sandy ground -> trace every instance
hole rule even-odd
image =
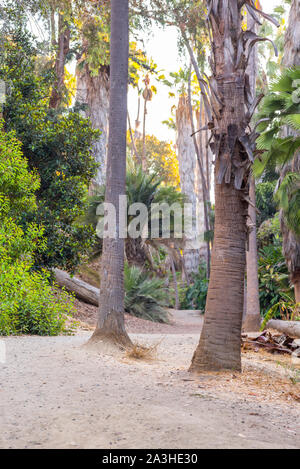
[[[244,375],[231,373],[207,374],[196,377],[186,372],[198,340],[202,319],[194,313],[180,312],[174,316],[176,333],[148,333],[130,334],[134,341],[150,345],[158,344],[156,357],[150,362],[133,361],[124,356],[114,357],[97,353],[83,346],[91,335],[91,331],[80,331],[76,336],[47,338],[35,337],[4,338],[8,358],[5,364],[0,364],[0,416],[1,420],[0,447],[7,448],[180,448],[300,448],[300,392],[298,384],[292,384],[290,379],[276,374],[268,376],[258,368],[269,363],[270,359],[261,355],[254,362],[259,371],[253,371],[254,353],[244,354]],[[274,359],[271,367],[279,366]]]

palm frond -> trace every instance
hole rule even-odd
[[[166,288],[164,285],[164,280],[154,276],[150,276],[150,274],[135,266],[129,267],[126,263],[124,273],[125,299],[125,308],[126,312],[135,316],[155,322],[168,323],[168,313],[166,309],[168,305],[168,293]]]

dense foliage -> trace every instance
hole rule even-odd
[[[164,280],[154,276],[152,276],[148,273],[137,267],[130,267],[126,264],[124,273],[125,299],[125,309],[128,313],[138,317],[152,321],[164,323],[168,322],[168,314],[166,310],[168,306],[168,292],[164,285]]]
[[[72,311],[72,302],[70,297],[64,293],[58,294],[51,286],[49,282],[49,274],[43,271],[37,272],[32,270],[34,263],[34,256],[45,250],[46,244],[43,238],[44,229],[35,223],[27,224],[25,231],[20,224],[23,213],[36,214],[36,205],[35,192],[39,187],[39,180],[35,174],[29,172],[27,161],[23,156],[20,143],[15,137],[14,132],[4,133],[1,123],[0,134],[0,335],[27,333],[42,335],[55,335],[68,330],[65,325],[67,317]]]
[[[270,93],[263,99],[261,110],[258,117],[259,121],[258,129],[262,132],[257,141],[258,147],[261,150],[262,154],[255,162],[254,168],[257,175],[261,175],[267,170],[284,170],[284,177],[280,182],[280,186],[276,193],[276,200],[282,209],[287,226],[298,235],[300,234],[300,180],[294,162],[295,155],[300,151],[300,139],[299,135],[300,127],[300,67],[296,67],[289,69],[285,69],[279,77],[274,80],[270,88]]]
[[[40,180],[40,186],[37,193],[38,209],[33,218],[39,224],[43,225],[47,246],[43,253],[37,253],[36,260],[37,266],[50,268],[58,266],[72,271],[89,251],[93,240],[91,227],[78,224],[77,220],[85,211],[88,186],[95,172],[96,166],[90,148],[97,133],[91,129],[89,121],[75,111],[64,109],[57,110],[49,109],[49,102],[51,83],[51,72],[41,62],[41,58],[37,56],[32,40],[24,33],[17,31],[5,41],[5,53],[2,57],[0,76],[6,83],[7,95],[3,113],[7,130],[14,129],[17,137],[22,143],[22,149],[28,160],[30,169],[38,173]],[[24,214],[23,225],[31,223],[33,219],[29,214]],[[39,73],[35,72],[38,66]]]
[[[208,289],[208,281],[207,277],[206,268],[204,264],[200,265],[198,273],[193,275],[192,281],[191,285],[186,288],[183,298],[181,302],[181,309],[194,309],[199,310],[204,313],[205,309],[207,295]]]

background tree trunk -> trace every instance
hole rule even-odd
[[[246,259],[247,259],[247,281],[246,296],[247,294],[246,303],[246,315],[243,326],[244,332],[255,332],[260,330],[261,323],[259,291],[258,268],[257,237],[256,216],[256,207],[255,180],[251,176],[249,197],[254,206],[249,205],[248,212],[249,243]]]
[[[297,321],[291,321],[275,320],[271,320],[267,323],[266,328],[276,329],[274,330],[276,330],[292,337],[300,338],[300,323]]]
[[[179,99],[176,115],[177,141],[177,149],[178,155],[181,191],[188,197],[190,203],[192,204],[194,217],[196,216],[197,202],[195,191],[196,156],[193,140],[191,137],[192,129],[190,118],[189,105],[187,95],[182,95]],[[193,249],[193,240],[186,242],[186,245],[183,251],[184,261],[188,275],[198,272],[200,257],[199,249]],[[196,229],[195,222],[193,222],[193,230],[196,234]]]
[[[58,23],[58,47],[57,51],[55,64],[56,80],[53,86],[51,95],[50,100],[49,106],[54,109],[59,107],[61,103],[63,95],[64,82],[65,72],[65,64],[67,55],[70,49],[70,29],[67,23],[65,22],[64,15],[60,13]]]
[[[82,71],[79,66],[77,69],[77,94],[76,96],[77,102],[85,104],[87,105],[86,116],[90,118],[92,127],[101,131],[101,135],[94,144],[93,151],[96,162],[100,164],[96,175],[93,181],[94,185],[102,186],[105,182],[107,144],[108,130],[109,98],[109,66],[100,66],[97,76],[92,76],[90,72],[87,64],[85,64]]]
[[[100,290],[76,277],[72,277],[67,273],[59,269],[54,269],[55,279],[57,284],[61,287],[63,287],[68,291],[75,294],[76,297],[84,301],[89,304],[97,306],[99,305],[99,300]]]
[[[116,210],[117,218],[115,239],[105,238],[103,242],[103,251],[101,265],[101,286],[99,314],[96,331],[91,339],[96,342],[104,340],[116,344],[127,345],[131,343],[125,329],[124,318],[124,240],[120,238],[119,212],[120,214],[119,195],[125,195],[126,165],[127,103],[128,66],[129,38],[128,0],[111,0],[111,34],[110,49],[111,53],[110,86],[109,132],[106,183],[106,194],[105,201],[114,205]]]
[[[199,250],[200,252],[200,260],[203,260],[208,266],[207,270],[209,275],[210,253],[210,247],[204,239],[205,230],[206,231],[210,230],[209,217],[210,196],[211,178],[212,156],[212,152],[207,144],[208,140],[207,131],[198,132],[198,145],[201,157],[205,182],[205,190],[203,190],[203,178],[202,178],[199,164],[196,165],[196,192],[198,207],[198,213],[199,227],[201,231],[201,237],[203,236]],[[197,114],[197,119],[198,129],[205,127],[207,124],[202,100],[201,103],[200,110]],[[208,219],[206,224],[206,215]]]
[[[287,227],[284,221],[283,213],[281,211],[281,227],[283,238],[283,251],[288,267],[290,273],[290,277],[295,289],[295,299],[297,303],[300,303],[300,241],[299,237],[295,236],[291,230]],[[285,67],[300,66],[300,0],[293,0],[291,7],[288,26],[285,39],[284,54],[283,63]],[[294,157],[293,165],[286,165],[281,174],[281,179],[283,179],[287,172],[293,171],[300,172],[300,153]],[[295,131],[287,127],[285,131],[286,135],[293,135]]]
[[[247,332],[255,332],[260,330],[261,323],[259,291],[258,268],[257,235],[257,229],[256,222],[257,218],[256,213],[256,188],[255,179],[251,176],[250,185],[249,197],[253,205],[249,205],[248,212],[248,248],[246,258],[247,269],[246,300],[246,316],[243,325],[243,329]],[[252,99],[255,99],[256,93],[256,86],[258,62],[258,50],[255,44],[250,56],[246,73],[248,74]],[[254,20],[248,12],[247,17],[247,29],[256,33],[257,28]]]

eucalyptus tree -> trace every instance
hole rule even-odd
[[[125,195],[126,167],[126,146],[127,112],[128,63],[129,49],[129,15],[128,0],[111,0],[111,23],[110,46],[110,94],[109,117],[109,133],[107,162],[105,202],[114,205],[116,214],[116,231],[114,237],[106,237],[103,241],[103,250],[101,266],[101,283],[98,320],[96,329],[92,337],[92,342],[107,342],[124,346],[129,345],[131,341],[125,330],[124,317],[124,241],[121,237],[119,219],[120,210],[119,203],[119,196]]]
[[[196,154],[194,144],[191,137],[192,129],[189,109],[188,98],[186,94],[182,94],[180,95],[176,111],[177,152],[179,164],[180,182],[181,192],[187,196],[193,208],[194,216],[195,218],[196,212],[197,201],[196,194],[196,183],[195,179],[196,173]],[[183,256],[185,264],[185,268],[188,275],[198,272],[200,261],[200,254],[199,249],[196,249],[188,244],[195,242],[195,240],[186,241],[183,251]],[[194,233],[195,231],[195,226],[192,226]]]
[[[105,169],[107,149],[109,106],[109,65],[110,61],[109,54],[110,22],[110,2],[100,2],[94,3],[90,1],[85,1],[78,5],[77,16],[77,27],[79,35],[79,41],[80,45],[77,54],[77,59],[76,76],[77,80],[76,93],[76,102],[85,106],[84,110],[86,115],[90,118],[93,128],[100,130],[101,134],[98,139],[94,142],[93,151],[95,160],[98,164],[97,173],[93,181],[98,187],[105,183]]]
[[[52,49],[55,54],[55,72],[56,78],[53,84],[50,100],[50,108],[58,108],[61,104],[63,100],[65,89],[64,91],[65,81],[65,67],[68,55],[70,51],[71,33],[72,2],[71,0],[62,0],[59,2],[56,0],[50,0],[48,5],[50,10],[51,36],[51,43]],[[56,14],[58,18],[57,32],[56,30]]]
[[[249,199],[249,182],[251,166],[255,156],[253,151],[256,137],[256,133],[249,130],[249,123],[261,97],[252,98],[249,76],[246,72],[251,50],[258,41],[263,41],[253,31],[243,30],[242,10],[245,6],[249,14],[259,23],[258,15],[277,22],[256,8],[253,0],[208,0],[207,5],[207,22],[211,39],[212,53],[210,60],[212,75],[208,83],[199,76],[207,113],[210,118],[209,125],[212,131],[212,145],[215,156],[215,234],[212,254],[211,273],[203,328],[198,346],[192,360],[190,371],[230,369],[241,370],[241,334],[244,298],[244,284],[246,261],[247,218]]]

